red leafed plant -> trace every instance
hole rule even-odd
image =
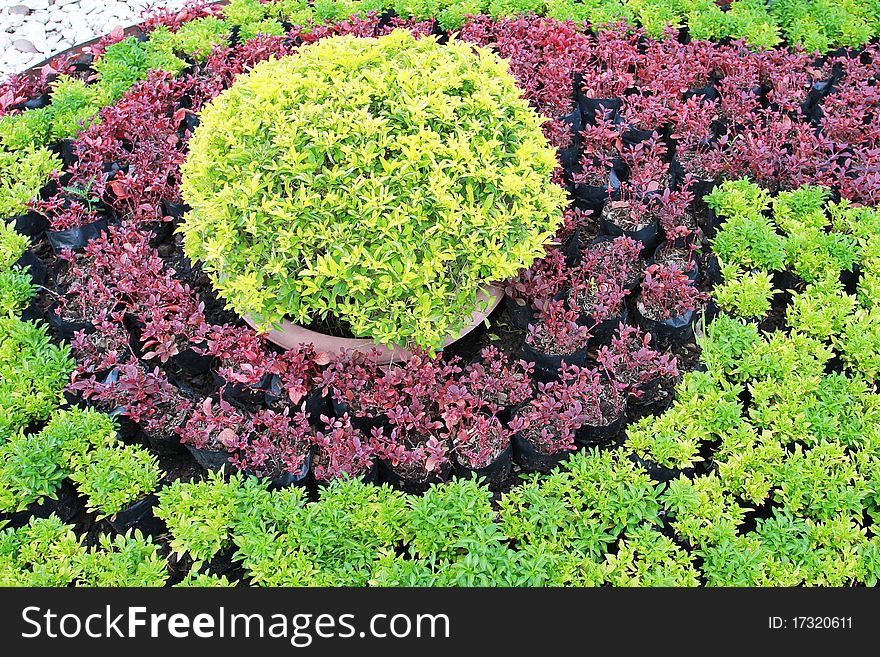
[[[653,264],[646,268],[641,287],[641,295],[638,304],[640,312],[645,316],[656,321],[668,320],[682,315],[697,308],[701,302],[706,301],[707,295],[696,289],[691,283],[686,273],[675,264],[663,265]]]
[[[588,327],[579,324],[580,313],[575,310],[568,308],[563,300],[550,301],[544,311],[539,314],[536,322],[529,325],[526,336],[526,343],[545,354],[556,356],[563,356],[572,354],[586,347],[591,335]]]
[[[280,412],[264,409],[252,416],[246,431],[236,445],[237,451],[233,458],[233,463],[237,469],[262,477],[275,478],[288,474],[300,475],[307,465],[313,439],[313,434],[306,415],[302,410],[291,413],[288,408]]]
[[[100,408],[107,411],[122,409],[122,413],[141,426],[150,435],[169,436],[184,424],[192,409],[192,402],[185,398],[179,390],[170,384],[163,372],[157,368],[148,370],[136,360],[132,359],[116,366],[110,376],[104,381],[98,381],[94,376],[71,384],[69,389],[81,391],[84,399],[96,401]]]
[[[397,424],[417,424],[423,417],[433,417],[439,413],[443,392],[451,381],[455,380],[461,369],[457,359],[446,362],[440,355],[433,356],[417,350],[408,360],[399,365],[391,365],[382,376],[374,380],[372,388],[368,394],[371,405]]]
[[[193,407],[193,411],[185,425],[177,430],[183,444],[189,444],[198,449],[203,449],[215,451],[232,451],[237,448],[239,444],[245,443],[248,424],[248,419],[239,411],[224,400],[220,399],[215,402],[211,397],[207,397]]]
[[[560,370],[560,379],[554,392],[555,396],[562,404],[578,408],[580,412],[576,429],[586,424],[593,426],[606,426],[615,420],[624,412],[627,399],[625,384],[609,378],[596,369],[587,367],[565,366]]]
[[[387,434],[379,428],[372,428],[372,438],[376,455],[387,462],[401,475],[412,479],[423,480],[432,474],[440,473],[449,462],[449,438],[443,422],[435,420],[422,411],[400,408],[389,416],[390,428]]]
[[[258,385],[275,365],[275,354],[267,349],[265,335],[255,333],[252,328],[227,325],[212,325],[206,331],[206,353],[218,358],[218,373],[225,381],[243,385]],[[293,356],[284,363],[288,366],[292,365]],[[293,403],[298,403],[303,395],[301,394]]]
[[[510,442],[510,438],[522,422],[520,419],[513,420],[509,426],[504,426],[497,416],[480,413],[475,413],[462,419],[450,433],[452,447],[461,463],[467,467],[474,469],[483,468],[494,462]]]
[[[641,263],[640,254],[644,247],[642,243],[626,236],[620,236],[613,239],[600,241],[585,248],[581,253],[581,261],[573,275],[574,279],[592,276],[616,280],[622,287],[630,289],[641,272]]]
[[[375,417],[381,413],[380,409],[375,405],[371,395],[374,383],[383,374],[376,361],[376,353],[374,349],[368,354],[353,353],[341,355],[333,360],[317,375],[316,384],[321,388],[323,395],[331,397],[339,404],[344,404],[352,415],[358,417]]]
[[[77,365],[76,378],[110,370],[133,356],[130,344],[130,335],[123,325],[121,317],[108,319],[106,311],[102,310],[92,318],[91,322],[95,330],[91,332],[85,331],[77,331],[71,341],[71,345]]]
[[[347,413],[338,418],[331,418],[321,415],[323,426],[315,433],[314,440],[317,450],[314,460],[313,471],[316,480],[323,482],[345,476],[354,477],[366,474],[374,463],[374,452],[372,441],[364,436],[358,428],[352,426],[350,417]]]
[[[288,350],[272,358],[268,371],[278,376],[280,380],[282,392],[280,402],[282,406],[299,406],[317,383],[321,365],[326,365],[329,361],[329,355],[316,352],[313,345],[301,345],[297,348]]]
[[[459,382],[473,397],[475,401],[486,406],[492,412],[507,407],[520,404],[531,396],[533,383],[532,376],[533,368],[531,364],[521,360],[509,362],[495,346],[487,346],[480,351],[479,359],[466,366]]]
[[[597,355],[597,361],[611,378],[626,385],[633,396],[641,396],[642,392],[641,387],[651,383],[662,377],[678,377],[677,361],[675,357],[668,354],[663,354],[651,348],[651,334],[621,323],[616,333],[611,340],[611,345],[602,345]]]
[[[96,221],[100,218],[91,204],[72,199],[65,195],[58,194],[46,200],[37,200],[34,204],[34,209],[48,219],[51,230],[56,231],[61,231],[79,227]]]
[[[521,271],[517,277],[509,279],[505,284],[506,294],[522,305],[529,305],[536,308],[541,308],[556,294],[561,290],[565,282],[567,274],[565,255],[558,248],[549,248],[545,257],[537,260],[528,268]]]
[[[201,354],[201,348],[193,346],[203,343],[208,327],[204,314],[204,303],[196,297],[190,287],[177,281],[170,273],[160,278],[144,282],[145,287],[132,310],[133,315],[145,323],[141,332],[141,341],[144,352],[142,357],[146,360],[157,358],[164,364],[170,358],[189,348]]]
[[[583,408],[581,402],[572,397],[564,384],[560,382],[538,383],[538,393],[535,398],[519,408],[514,415],[514,428],[540,452],[547,454],[553,454],[573,449],[575,432],[583,423]]]
[[[526,98],[542,113],[549,117],[557,117],[568,113],[572,104],[573,72],[585,70],[591,49],[591,37],[574,21],[563,22],[534,16],[523,16],[495,21],[486,16],[474,16],[460,30],[460,39],[482,46],[491,46],[500,56],[509,61],[510,72],[516,79]]]

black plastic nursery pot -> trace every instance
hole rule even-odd
[[[58,308],[57,304],[53,304],[46,309],[46,319],[53,328],[57,337],[62,340],[71,341],[76,332],[83,331],[90,333],[94,332],[94,326],[88,322],[81,322],[69,321],[62,319],[58,313]]]
[[[202,354],[190,347],[168,358],[168,362],[172,364],[188,374],[195,376],[208,372],[215,361],[215,357],[209,354]]]
[[[160,455],[172,455],[182,453],[186,451],[186,447],[180,442],[180,436],[175,433],[165,434],[157,434],[144,430],[144,434],[150,447]]]
[[[455,474],[459,477],[467,479],[478,477],[484,480],[490,489],[494,490],[502,486],[509,478],[512,470],[513,460],[513,446],[511,442],[497,455],[493,461],[485,466],[477,468],[472,468],[463,462],[456,452],[452,452],[452,461]]]
[[[95,221],[71,229],[55,231],[47,229],[46,236],[56,255],[65,249],[70,249],[74,251],[82,251],[89,242],[95,239],[108,229],[108,219],[104,216]]]
[[[551,355],[543,353],[523,340],[520,356],[525,362],[534,362],[534,377],[540,381],[547,382],[556,380],[563,361],[568,365],[583,366],[586,360],[588,350],[587,345],[573,353],[564,355]]]
[[[47,518],[54,513],[63,522],[69,522],[85,509],[85,504],[70,481],[66,478],[57,490],[56,499],[46,499],[38,504],[33,504],[25,510],[11,513],[0,513],[0,521],[5,519],[7,523],[3,528],[10,529],[16,529],[27,525],[32,518]]]
[[[690,262],[691,267],[685,272],[688,278],[692,283],[696,281],[699,275],[699,264],[697,259],[692,253]],[[667,240],[661,240],[654,250],[651,257],[648,261],[647,265],[655,264],[664,247],[668,245]]]
[[[571,451],[565,450],[551,454],[541,452],[525,437],[518,431],[512,437],[513,459],[520,467],[529,472],[547,473],[551,471],[570,455]]]
[[[625,404],[617,417],[613,419],[605,425],[593,425],[586,423],[581,426],[575,433],[575,441],[578,445],[587,447],[603,445],[608,443],[618,435],[622,430],[626,421]]]
[[[378,459],[378,467],[380,480],[405,493],[419,495],[423,494],[433,485],[442,483],[448,480],[452,470],[452,464],[448,462],[442,466],[439,472],[432,472],[422,479],[411,478],[400,474],[391,463],[383,459]]]
[[[77,163],[77,159],[74,148],[74,139],[63,139],[49,146],[49,150],[53,152],[61,158],[65,169],[68,169]]]
[[[578,91],[577,96],[578,103],[585,124],[595,125],[597,116],[601,116],[603,111],[607,111],[608,117],[613,120],[617,117],[623,103],[622,98],[609,98],[599,99],[587,98],[582,92]]]
[[[151,494],[125,508],[108,518],[109,523],[116,532],[123,533],[131,529],[139,530],[145,535],[155,536],[164,533],[166,529],[165,523],[154,515],[153,510],[158,501],[156,494]]]
[[[47,276],[47,271],[45,266],[41,260],[31,251],[27,251],[12,265],[18,267],[23,270],[27,270],[30,276],[32,283],[36,286],[41,286],[45,283]]]
[[[203,448],[198,448],[192,445],[184,443],[184,446],[190,453],[202,468],[208,471],[216,472],[225,466],[229,469],[229,460],[233,454],[225,450],[214,450]]]
[[[664,320],[654,320],[643,315],[637,301],[634,312],[637,325],[645,331],[650,332],[655,339],[662,344],[680,345],[688,341],[693,335],[693,323],[695,316],[695,311],[691,310],[679,316]]]
[[[156,221],[148,225],[154,236],[150,239],[149,243],[152,248],[157,248],[161,245],[169,242],[173,240],[175,225],[172,221]]]
[[[384,429],[388,426],[388,417],[383,414],[373,417],[367,417],[357,416],[352,414],[348,405],[343,402],[339,402],[335,399],[331,397],[331,404],[333,411],[333,415],[338,418],[342,417],[345,413],[349,414],[351,425],[359,430],[366,437],[371,437],[373,428]]]
[[[48,228],[48,220],[43,216],[33,211],[30,211],[24,214],[14,216],[6,219],[7,223],[12,224],[13,229],[20,234],[36,240],[40,238]]]
[[[635,146],[650,139],[654,132],[653,130],[633,129],[627,129],[621,136],[621,141],[625,147],[629,146],[630,147]]]
[[[618,314],[601,321],[590,329],[591,335],[591,339],[589,345],[591,349],[605,344],[609,344],[612,337],[621,323],[627,323],[629,316],[629,311],[626,303],[622,300],[621,305],[622,310]],[[583,313],[580,318],[580,322],[584,325],[591,326],[593,322],[592,316]]]
[[[714,85],[710,83],[704,86],[690,89],[684,92],[683,99],[687,100],[694,97],[700,98],[701,102],[711,100],[718,98],[718,92]]]
[[[608,184],[602,185],[574,184],[571,189],[571,194],[576,206],[583,210],[591,211],[595,215],[600,214],[606,203],[620,188],[623,171],[613,166],[608,169]]]
[[[668,468],[660,465],[649,459],[643,459],[634,453],[628,456],[629,460],[643,468],[650,477],[658,483],[665,483],[678,478],[683,475],[687,477],[691,477],[696,473],[693,467],[684,469]]]
[[[306,485],[311,475],[311,467],[314,454],[314,449],[310,449],[299,471],[293,473],[289,472],[285,472],[279,475],[270,478],[268,487],[271,491],[298,485]]]
[[[213,381],[222,392],[223,398],[229,400],[248,406],[259,406],[266,403],[266,392],[273,375],[269,374],[265,375],[258,384],[252,385],[242,384],[230,382],[217,373],[212,369],[210,373]]]
[[[562,251],[565,257],[566,265],[570,268],[576,267],[580,260],[580,243],[582,231],[581,226],[577,226],[574,230],[572,235],[563,247]]]
[[[644,245],[645,249],[651,249],[655,247],[658,241],[659,229],[659,223],[655,220],[640,228],[636,229],[625,229],[608,220],[604,212],[600,217],[600,233],[603,234],[618,237],[623,235],[640,242]]]
[[[703,232],[706,237],[711,239],[716,236],[717,233],[720,229],[722,224],[722,220],[712,208],[708,208],[706,215],[706,223],[703,227]]]
[[[513,298],[506,294],[504,302],[507,316],[514,328],[525,330],[532,321],[533,311],[530,305],[522,300],[518,300]],[[522,305],[518,301],[523,301]]]
[[[170,222],[172,226],[181,220],[186,212],[191,208],[186,203],[177,203],[165,200],[162,200],[162,208],[165,216],[171,217],[173,221]]]
[[[788,290],[802,291],[806,285],[805,279],[787,270],[773,272],[773,287],[782,291]]]

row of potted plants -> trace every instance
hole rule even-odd
[[[503,496],[496,510],[489,489],[467,479],[437,486],[421,497],[405,496],[386,487],[369,486],[355,480],[338,480],[322,490],[319,501],[309,503],[301,488],[272,493],[254,479],[213,475],[203,482],[178,482],[161,491],[157,512],[168,524],[173,552],[156,583],[181,581],[204,585],[225,585],[235,578],[235,564],[244,570],[243,582],[266,586],[289,585],[427,585],[592,586],[605,584],[653,586],[736,585],[875,585],[877,574],[877,536],[867,534],[853,516],[793,514],[786,505],[756,518],[729,493],[723,478],[713,474],[658,485],[620,450],[585,450],[549,476],[538,476]],[[65,540],[77,544],[71,533],[45,531],[40,552],[18,547],[46,520],[35,520],[32,526],[4,532],[11,540],[2,542],[13,555],[5,574],[11,581],[34,582],[36,575],[64,584],[76,581],[79,560],[51,560]],[[394,548],[404,545],[405,558]]]

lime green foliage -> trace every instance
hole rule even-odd
[[[31,435],[19,434],[12,437],[0,446],[0,511],[20,511],[26,509],[31,503],[41,501],[47,498],[56,499],[57,491],[67,474],[57,436],[42,432]]]
[[[614,586],[653,587],[687,586],[692,587],[699,585],[699,574],[693,563],[693,558],[669,538],[660,534],[652,525],[642,525],[628,532],[625,539],[621,541],[617,553],[605,555],[605,576],[608,583]]]
[[[332,314],[348,322],[356,335],[370,336],[382,344],[410,343],[437,348],[444,337],[460,329],[477,304],[477,293],[486,282],[507,278],[543,252],[543,244],[560,221],[565,191],[549,181],[556,159],[541,132],[539,117],[522,98],[504,62],[492,53],[455,41],[443,47],[430,37],[417,40],[403,30],[375,40],[336,36],[305,47],[290,57],[257,65],[203,111],[184,170],[183,193],[193,208],[182,227],[185,251],[210,273],[216,290],[236,312],[255,317],[264,328],[288,315],[301,324]]]
[[[0,149],[0,218],[6,218],[26,213],[28,202],[35,197],[48,180],[51,173],[61,167],[61,161],[57,156],[45,149],[28,146],[21,151],[11,152]],[[0,140],[4,137],[2,132],[3,120],[0,118]]]
[[[73,531],[73,526],[64,524],[54,514],[44,519],[32,518],[27,526],[15,530],[7,529],[0,532],[0,587],[58,587],[71,585],[88,586],[162,586],[167,579],[167,562],[159,555],[157,546],[137,532],[112,537],[101,535],[97,545],[87,550]]]
[[[32,149],[37,146],[45,145],[51,143],[52,117],[47,108],[27,111],[20,114],[8,114],[0,117],[0,144],[10,150]]]
[[[722,539],[736,535],[738,526],[743,522],[747,509],[739,505],[734,497],[727,489],[720,478],[713,474],[688,479],[681,477],[670,482],[662,497],[675,533],[696,547],[717,542]]]
[[[698,428],[686,421],[682,422],[681,414],[684,410],[681,406],[663,414],[659,419],[649,415],[627,427],[627,446],[642,459],[666,468],[683,469],[692,467],[697,461],[702,460],[697,454],[703,437]]]
[[[10,437],[8,441],[0,446],[0,510],[21,510],[34,502],[40,502],[47,498],[55,499],[60,483],[75,469],[76,463],[84,461],[87,452],[92,449],[116,443],[116,428],[112,419],[95,411],[72,408],[57,411],[39,433],[30,435],[21,433]]]
[[[785,239],[777,233],[775,224],[763,214],[768,209],[770,198],[766,192],[746,179],[734,181],[726,181],[705,198],[707,205],[726,221],[712,242],[713,251],[724,264],[738,264],[746,269],[757,268],[768,270],[782,270],[785,263]]]
[[[88,452],[84,460],[77,463],[71,476],[72,481],[77,484],[79,492],[87,498],[87,508],[98,511],[100,516],[108,516],[120,511],[154,491],[162,474],[155,457],[142,447],[134,445],[103,447]]]
[[[756,325],[722,314],[713,321],[706,329],[705,337],[699,341],[702,352],[701,358],[711,372],[720,378],[734,375],[738,368],[741,360],[747,352],[753,348],[760,338]]]
[[[259,34],[270,36],[282,36],[285,31],[280,21],[283,19],[294,24],[307,24],[311,19],[320,21],[338,19],[344,19],[357,12],[356,3],[350,3],[352,11],[345,11],[349,3],[343,2],[316,2],[312,8],[306,1],[288,1],[271,4],[263,4],[256,0],[232,0],[224,9],[223,13],[226,23],[238,27],[240,39],[247,40]]]
[[[838,280],[828,278],[806,286],[803,292],[793,294],[791,302],[786,310],[786,321],[789,326],[801,333],[825,341],[840,333],[848,319],[852,316],[857,304],[855,297],[845,294],[843,287]]]
[[[0,315],[7,316],[18,316],[29,304],[36,291],[29,273],[16,267],[0,273]]]
[[[25,252],[30,244],[28,238],[19,234],[15,231],[12,223],[1,223],[0,228],[0,316],[16,317],[25,309],[36,292],[29,272],[14,264]]]
[[[870,310],[860,309],[845,322],[842,332],[832,338],[834,344],[839,349],[841,358],[845,365],[871,379],[876,379],[880,373],[880,308],[875,308]]]
[[[632,463],[622,452],[587,450],[572,456],[566,469],[544,478],[533,478],[506,494],[501,501],[500,523],[503,532],[523,547],[530,545],[551,553],[577,552],[587,557],[599,557],[628,528],[636,527],[644,521],[657,522],[659,507],[658,496],[663,487],[654,483],[641,468]]]
[[[290,491],[281,496],[251,484],[239,501],[241,518],[234,534],[238,552],[254,583],[266,586],[326,586],[331,585],[364,586],[371,577],[374,560],[381,551],[392,550],[402,539],[402,525],[407,509],[405,497],[386,487],[365,486],[356,480],[339,480],[322,489],[318,504],[306,505],[300,491]]]
[[[81,571],[77,582],[78,586],[107,587],[163,587],[168,579],[167,560],[159,554],[158,547],[138,531],[129,532],[124,535],[118,534],[112,537],[105,535],[100,536],[98,546],[93,547],[81,557],[79,566]]]
[[[134,37],[129,37],[107,47],[105,54],[92,65],[99,77],[95,86],[103,93],[110,102],[119,98],[135,83],[145,79],[149,70],[160,69],[176,75],[186,67],[185,62],[157,44],[153,45],[149,41],[143,42]]]
[[[790,233],[806,229],[822,230],[831,223],[825,207],[831,191],[823,187],[806,185],[794,190],[780,192],[772,201],[773,216],[776,223],[784,232]]]
[[[72,584],[79,573],[79,564],[85,552],[80,540],[73,532],[73,527],[66,525],[54,514],[45,519],[32,518],[27,526],[17,529],[0,530],[0,587],[58,587]]]
[[[52,437],[59,445],[65,463],[75,463],[83,460],[89,450],[112,446],[117,442],[117,427],[115,421],[106,415],[93,410],[73,407],[57,411],[42,430],[42,433]]]
[[[827,520],[842,514],[860,517],[865,509],[865,499],[871,491],[858,472],[852,459],[843,445],[831,442],[820,444],[806,451],[799,445],[795,445],[793,454],[789,456],[780,471],[780,479],[777,498],[789,510],[796,515],[821,520]]]
[[[713,458],[718,467],[719,476],[731,493],[748,503],[759,505],[765,502],[776,485],[778,478],[778,470],[784,461],[786,454],[785,449],[770,431],[764,431],[759,434],[752,425],[744,421],[736,429],[723,437],[719,446],[715,451]]]
[[[712,296],[721,308],[735,316],[752,319],[761,319],[770,311],[773,297],[778,291],[773,288],[772,277],[769,273],[757,270],[745,272],[734,264],[723,264],[721,268],[724,283],[714,288],[712,292]]]
[[[27,237],[18,233],[14,228],[13,224],[4,222],[0,222],[0,271],[5,271],[24,255],[28,248],[30,243]]]
[[[207,481],[190,483],[178,480],[158,492],[159,503],[153,513],[164,521],[173,537],[170,544],[173,552],[179,555],[188,554],[198,562],[212,558],[222,549],[231,545],[231,531],[234,520],[236,493],[241,482],[238,476],[232,476],[228,482],[223,479],[222,473],[211,473]]]
[[[841,271],[851,270],[860,255],[858,240],[853,236],[840,232],[826,232],[831,222],[826,206],[829,190],[821,187],[805,186],[792,191],[780,193],[773,203],[774,219],[779,227],[788,235],[785,248],[788,266],[794,273],[808,282],[829,278],[837,279]]]
[[[0,317],[0,442],[34,420],[46,420],[63,399],[62,393],[74,364],[68,345],[52,345],[44,326],[7,317]]]
[[[176,32],[172,33],[168,28],[161,26],[150,33],[149,43],[152,49],[166,53],[188,55],[198,62],[205,62],[215,45],[227,45],[231,29],[231,24],[215,17],[209,16],[184,23]]]
[[[721,438],[737,428],[742,421],[742,409],[738,396],[742,390],[741,386],[715,381],[705,373],[693,372],[685,375],[676,389],[676,399],[672,407],[660,417],[647,416],[628,426],[626,446],[639,457],[663,467],[673,469],[688,469],[703,460],[697,453],[704,442]]]
[[[211,573],[203,572],[195,573],[191,570],[180,582],[174,585],[175,587],[188,588],[209,588],[232,587],[236,585],[224,575],[218,575]]]
[[[800,43],[809,51],[817,50],[823,52],[833,45],[854,47],[868,42],[880,29],[880,16],[876,3],[869,0],[775,0],[769,6],[769,11],[778,22],[786,39],[792,43]]]

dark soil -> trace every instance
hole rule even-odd
[[[606,221],[619,227],[624,230],[633,231],[639,230],[649,225],[654,221],[654,217],[646,213],[644,215],[634,217],[630,210],[630,206],[628,202],[622,201],[611,201],[604,206],[603,215]]]

